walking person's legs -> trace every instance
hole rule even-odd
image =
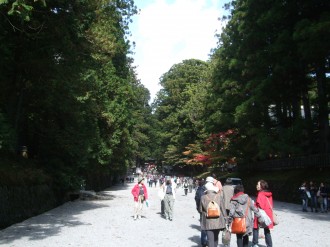
[[[271,235],[270,230],[269,228],[264,228],[264,232],[266,245],[268,247],[272,247],[272,239]]]
[[[214,246],[217,247],[218,245],[219,237],[220,229],[215,229],[214,231],[213,229],[214,235]]]
[[[207,246],[207,235],[206,230],[201,230],[201,245],[204,246],[202,247]]]
[[[307,212],[307,199],[303,198],[302,201],[302,206],[303,212]]]
[[[252,245],[254,247],[258,247],[259,230],[259,228],[253,228],[253,232]]]
[[[311,196],[310,201],[310,206],[311,212],[314,212],[315,207],[314,203],[314,199],[313,196]]]
[[[329,198],[325,197],[323,199],[324,208],[324,212],[327,212],[328,210],[328,199]]]
[[[236,234],[237,242],[237,247],[243,247],[243,234]]]
[[[317,197],[315,194],[312,198],[314,206],[315,212],[318,212],[318,206]]]
[[[244,235],[243,238],[243,242],[242,240],[243,244],[243,247],[248,247],[249,242],[249,238],[248,235]]]
[[[169,219],[169,209],[170,211],[169,206],[169,196],[167,193],[164,198],[164,214],[166,219]]]
[[[141,216],[143,205],[144,200],[143,200],[142,196],[139,196],[138,199],[137,214],[137,218],[140,219],[141,217]]]
[[[165,199],[161,200],[161,215],[165,217],[165,210],[164,207],[165,209],[165,204],[164,200]]]
[[[206,231],[208,242],[208,247],[217,247],[218,245],[218,237],[220,230],[221,229],[217,229],[213,230],[208,230]]]
[[[135,201],[134,204],[134,220],[138,219],[137,218],[138,208],[138,202]]]
[[[174,204],[174,200],[173,195],[169,195],[169,213],[168,211],[169,215],[169,219],[172,220],[173,218]]]

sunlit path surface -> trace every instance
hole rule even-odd
[[[178,189],[173,221],[166,221],[160,214],[160,201],[157,196],[157,188],[148,188],[150,195],[150,208],[144,207],[142,219],[133,221],[133,201],[130,191],[133,184],[115,186],[105,192],[111,196],[112,200],[96,201],[79,201],[70,202],[36,217],[31,218],[27,220],[0,231],[0,246],[13,247],[60,247],[73,246],[86,247],[91,246],[110,247],[152,247],[156,246],[163,247],[195,247],[200,246],[199,241],[200,234],[199,229],[199,215],[195,209],[194,192],[184,196],[183,188]],[[272,231],[273,243],[274,247],[303,247],[330,246],[330,214],[312,213],[302,213],[299,205],[275,202],[275,207],[281,223]],[[236,238],[233,234],[231,247],[236,246]],[[259,246],[265,247],[264,239],[260,239]]]

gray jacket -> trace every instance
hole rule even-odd
[[[247,230],[245,234],[244,235],[248,234],[248,235],[252,233],[253,227],[253,221],[254,217],[253,212],[255,213],[256,217],[260,218],[260,214],[258,210],[254,205],[254,203],[250,197],[246,194],[241,193],[243,194],[237,195],[239,196],[234,195],[231,200],[230,203],[230,210],[228,220],[230,224],[234,218],[239,217],[243,217],[249,204],[249,207],[247,211],[246,218],[246,226]]]
[[[223,194],[225,203],[225,208],[228,210],[230,210],[230,201],[232,197],[234,194],[234,187],[231,185],[227,185],[227,184],[223,186],[222,189]]]
[[[200,214],[201,212],[201,230],[203,230],[224,229],[226,225],[225,219],[227,215],[224,204],[224,200],[223,196],[219,193],[215,193],[214,191],[209,191],[209,190],[203,195],[202,195],[200,204],[199,209]],[[211,200],[213,200],[219,205],[220,209],[220,217],[218,218],[207,218],[206,216],[206,212],[208,204]]]

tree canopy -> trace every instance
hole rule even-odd
[[[221,19],[227,23],[218,38],[218,46],[214,48],[207,62],[192,58],[173,65],[159,80],[162,87],[151,107],[149,92],[137,78],[132,57],[132,44],[128,41],[130,17],[138,13],[133,0],[79,0],[69,1],[53,0],[0,0],[0,56],[0,156],[5,157],[18,156],[24,149],[24,156],[33,162],[37,168],[52,176],[57,184],[67,190],[79,187],[90,174],[124,174],[128,168],[141,165],[150,160],[155,160],[158,164],[175,165],[180,167],[238,162],[243,163],[279,157],[289,157],[306,154],[329,153],[329,105],[330,2],[320,0],[288,1],[254,0],[241,0],[229,1],[225,6],[229,14]]]

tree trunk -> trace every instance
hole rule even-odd
[[[329,140],[328,142],[329,134],[329,126],[328,113],[329,115],[328,106],[328,102],[326,94],[326,70],[324,64],[321,65],[316,67],[316,73],[317,87],[318,93],[319,115],[319,126],[320,132],[319,130],[320,149],[321,153],[324,153],[329,152]]]

